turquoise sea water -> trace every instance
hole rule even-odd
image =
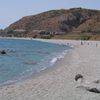
[[[7,54],[8,55],[1,55],[0,53],[0,85],[5,84],[6,84],[23,79],[23,78],[28,77],[35,73],[40,72],[42,70],[43,70],[48,67],[51,67],[58,59],[63,58],[63,57],[67,51],[71,49],[71,47],[63,45],[54,44],[42,42],[31,40],[25,40],[9,39],[0,39],[0,50],[6,50]]]

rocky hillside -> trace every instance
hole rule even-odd
[[[5,30],[5,35],[8,36],[17,36],[32,37],[37,38],[35,37],[46,38],[59,38],[76,39],[94,39],[98,39],[93,37],[97,37],[99,36],[96,36],[100,34],[100,11],[96,10],[85,9],[81,8],[71,8],[73,9],[64,10],[66,9],[57,10],[53,10],[46,12],[31,16],[28,16],[24,17],[18,21],[12,24],[7,28]]]

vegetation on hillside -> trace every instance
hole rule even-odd
[[[12,24],[1,33],[0,35],[5,36],[10,36],[25,37],[42,38],[55,38],[72,39],[78,39],[87,40],[94,39],[99,40],[100,38],[100,11],[98,10],[94,10],[79,8],[74,8],[67,10],[63,9],[59,10],[53,10],[46,12],[41,13],[36,15],[23,17],[23,18],[16,22]],[[17,31],[17,32],[15,31],[16,29]],[[21,31],[24,30],[23,32]],[[44,34],[41,34],[42,33]]]

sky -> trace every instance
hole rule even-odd
[[[61,9],[67,9],[76,7],[80,7],[92,9],[96,9],[100,10],[100,0],[0,0],[0,29],[3,28],[3,29],[9,26],[10,24],[15,22],[21,18],[25,16],[38,14],[39,13],[50,10]]]

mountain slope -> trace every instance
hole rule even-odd
[[[40,32],[43,31],[50,32],[54,32],[58,34],[61,34],[61,36],[63,32],[65,35],[69,34],[73,34],[73,35],[77,33],[78,31],[78,33],[83,32],[83,34],[86,33],[92,33],[92,34],[97,32],[97,30],[99,34],[100,24],[100,11],[96,10],[85,9],[79,8],[71,8],[73,9],[65,10],[64,9],[58,10],[53,10],[46,12],[31,16],[28,16],[24,17],[18,21],[12,24],[7,28],[5,29],[9,34],[8,30],[24,30],[27,32],[21,36],[31,36],[33,37],[35,35],[40,35]],[[13,32],[12,33],[13,35]]]

